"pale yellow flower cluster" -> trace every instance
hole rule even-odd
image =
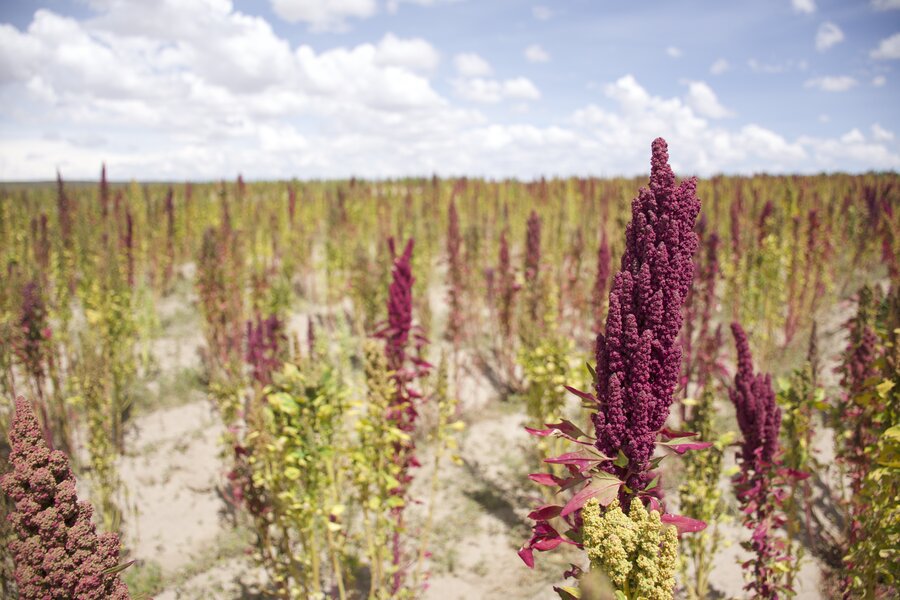
[[[674,576],[677,565],[677,552],[678,540],[675,526],[663,526],[659,511],[648,511],[639,500],[632,501],[629,513],[625,514],[616,500],[604,510],[595,499],[591,499],[583,508],[582,515],[584,522],[584,546],[590,560],[591,570],[597,570],[605,574],[618,592],[629,600],[646,599],[661,600],[672,599],[675,582]]]

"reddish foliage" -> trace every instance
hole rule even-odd
[[[103,572],[118,566],[119,544],[118,534],[112,533],[97,534],[91,521],[93,510],[89,502],[78,502],[75,481],[66,454],[57,450],[50,451],[44,441],[38,424],[27,402],[21,397],[16,400],[16,407],[10,434],[12,471],[0,479],[0,485],[15,505],[15,511],[8,516],[17,537],[8,544],[16,565],[15,575],[20,598],[30,600],[121,600],[130,598],[127,588],[118,575]]]

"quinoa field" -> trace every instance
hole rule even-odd
[[[7,0],[0,13],[0,600],[897,600],[900,596],[900,134],[898,1],[762,0],[753,3],[476,0]]]
[[[543,179],[529,183],[440,178],[367,181],[120,185],[107,183],[3,186],[0,219],[4,273],[0,354],[3,492],[3,590],[23,598],[462,598],[481,597],[562,598],[895,597],[897,589],[898,383],[900,180],[894,175],[678,179],[669,167],[666,143],[658,138],[648,150],[648,179]]]

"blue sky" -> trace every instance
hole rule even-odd
[[[507,176],[638,174],[647,170],[650,141],[660,134],[668,139],[674,165],[684,174],[897,170],[900,166],[900,81],[900,0],[837,2],[824,0],[688,1],[350,0],[13,0],[0,3],[0,180],[49,179],[58,167],[68,179],[95,178],[103,161],[114,179],[190,179],[302,177],[382,177],[425,174]]]

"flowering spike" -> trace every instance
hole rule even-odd
[[[26,400],[20,396],[15,403],[15,411],[9,435],[11,448],[10,461],[13,470],[0,479],[0,486],[16,507],[8,518],[17,537],[8,544],[16,565],[15,576],[21,598],[77,598],[81,600],[122,600],[130,598],[127,588],[116,573],[110,573],[118,566],[119,540],[116,533],[97,534],[91,521],[93,510],[89,502],[78,502],[75,480],[65,453],[47,448],[36,420]]]
[[[619,469],[619,474],[627,477],[626,485],[638,493],[651,479],[648,472],[657,433],[665,423],[678,379],[681,357],[678,335],[682,324],[681,306],[693,279],[693,255],[699,242],[693,228],[700,206],[694,178],[686,180],[676,187],[674,174],[668,164],[667,145],[661,137],[653,141],[650,186],[641,190],[632,203],[632,222],[627,226],[625,249],[610,295],[605,335],[598,335],[596,350],[596,395],[599,400],[598,411],[593,415],[598,449],[605,454],[615,456],[621,448],[629,460],[628,466]]]

